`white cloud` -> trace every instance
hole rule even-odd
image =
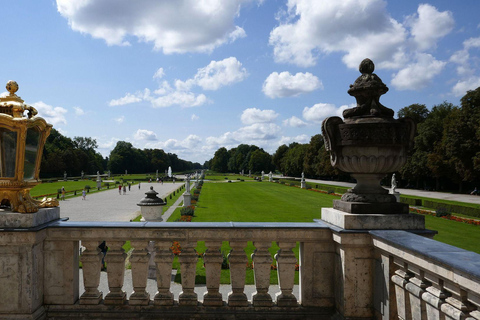
[[[122,124],[124,122],[125,118],[126,117],[122,115],[122,116],[116,118],[113,120],[119,124]]]
[[[456,96],[458,97],[462,96],[466,94],[468,90],[473,90],[479,87],[480,87],[480,77],[473,76],[464,80],[461,80],[456,83],[452,89],[452,93]]]
[[[137,140],[157,140],[157,138],[156,134],[152,131],[147,130],[143,129],[138,129],[136,133],[134,135],[134,139]]]
[[[128,93],[122,98],[110,100],[109,106],[117,106],[144,101],[148,101],[156,108],[168,107],[176,105],[183,107],[194,107],[202,105],[210,101],[205,94],[197,94],[192,91],[192,87],[197,86],[205,90],[217,90],[222,87],[244,80],[248,74],[246,70],[234,56],[220,61],[212,61],[205,67],[199,69],[194,77],[184,81],[176,79],[173,87],[166,81],[160,81],[158,89],[154,90],[152,95],[149,89],[134,94]],[[154,78],[159,78],[164,75],[162,67],[155,73]]]
[[[109,45],[131,45],[126,39],[130,36],[136,37],[139,41],[153,43],[155,50],[163,50],[165,54],[192,52],[210,52],[217,47],[245,36],[245,31],[234,24],[234,20],[239,14],[241,5],[250,0],[212,1],[184,0],[170,1],[131,1],[127,0],[107,1],[83,1],[57,0],[57,8],[60,14],[67,19],[70,26],[73,30],[88,34],[95,38],[102,39]]]
[[[411,25],[411,33],[415,42],[420,50],[427,50],[433,47],[435,47],[438,40],[451,32],[454,26],[454,21],[452,13],[448,11],[439,12],[436,8],[429,4],[420,4],[415,15],[411,16],[407,19],[407,24]]]
[[[280,24],[271,31],[269,42],[274,48],[274,57],[277,62],[284,63],[290,63],[304,67],[309,67],[315,65],[319,56],[323,54],[338,53],[343,54],[342,61],[350,68],[358,68],[359,63],[367,57],[373,60],[379,68],[401,69],[419,52],[434,49],[438,40],[451,32],[454,22],[451,12],[447,11],[440,12],[434,6],[423,4],[419,5],[417,13],[410,16],[402,23],[393,19],[387,10],[386,1],[382,0],[347,0],[341,1],[319,0],[288,0],[287,6],[288,11],[280,20]]]
[[[283,121],[283,125],[285,126],[294,127],[302,127],[306,126],[306,123],[300,119],[295,116],[292,116],[292,117]]]
[[[225,146],[234,145],[239,143],[239,141],[235,138],[234,133],[228,132],[227,132],[222,135],[218,137],[211,136],[206,138],[206,144],[212,149],[214,149],[220,146]]]
[[[66,113],[68,112],[67,109],[60,107],[55,107],[48,105],[41,101],[32,104],[33,107],[37,109],[39,116],[43,118],[49,123],[55,126],[62,124],[66,125],[67,123],[65,116]]]
[[[73,107],[74,111],[75,111],[75,115],[80,116],[84,115],[85,113],[85,112],[82,108],[78,107]]]
[[[159,68],[155,73],[153,77],[155,79],[159,79],[163,78],[163,77],[165,74],[164,70],[162,69],[164,68]]]
[[[210,64],[203,68],[200,68],[194,78],[194,83],[205,90],[217,90],[221,87],[242,81],[246,78],[248,74],[245,68],[243,68],[241,63],[234,57],[230,57],[220,61],[211,61]]]
[[[197,114],[192,114],[191,119],[193,121],[195,121],[199,119],[199,116],[195,115]]]
[[[419,53],[417,56],[417,61],[408,65],[393,76],[391,83],[397,90],[419,90],[428,86],[436,75],[440,74],[447,62],[436,60],[432,55],[424,53]]]
[[[142,98],[137,95],[131,94],[132,93],[128,93],[123,97],[118,99],[114,99],[109,102],[109,106],[119,106],[134,103],[142,101]]]
[[[460,78],[457,82],[452,89],[452,93],[456,96],[463,96],[469,90],[473,90],[480,86],[480,78],[478,75],[478,71],[477,62],[470,55],[470,49],[480,48],[480,37],[476,38],[469,38],[463,42],[463,49],[457,51],[450,57],[450,61],[457,64],[456,71]]]
[[[263,91],[268,97],[273,98],[297,96],[304,93],[308,93],[323,87],[322,83],[317,77],[310,73],[297,73],[296,75],[292,75],[288,72],[280,72],[282,73],[273,72],[268,76],[263,85]]]
[[[188,136],[183,140],[171,139],[161,142],[161,141],[153,143],[147,143],[146,146],[148,148],[158,148],[168,151],[166,152],[175,151],[179,151],[184,150],[193,149],[199,145],[203,140],[197,135],[192,134]]]
[[[256,123],[268,123],[274,121],[278,116],[278,114],[273,110],[262,110],[255,108],[249,108],[244,110],[241,116],[241,119],[242,123],[248,125]]]
[[[182,107],[194,107],[202,105],[206,103],[208,99],[204,94],[197,95],[191,92],[175,91],[166,95],[154,98],[151,98],[151,102],[153,107],[158,108],[165,107],[169,107],[174,105],[178,105]]]
[[[279,141],[278,144],[279,146],[284,144],[288,145],[291,143],[295,142],[300,143],[302,144],[307,143],[310,141],[311,137],[307,136],[306,134],[302,134],[294,137],[290,137],[282,136]]]
[[[234,133],[238,140],[243,141],[269,140],[275,139],[281,128],[277,125],[272,123],[255,123],[248,126],[242,127]]]
[[[277,62],[292,63],[303,67],[307,67],[315,65],[319,53],[341,52],[345,54],[342,60],[351,68],[357,68],[359,64],[365,57],[369,57],[378,64],[388,61],[391,65],[392,58],[399,59],[403,56],[397,53],[402,51],[407,34],[405,28],[391,17],[386,10],[386,2],[382,0],[353,0],[341,1],[319,0],[288,0],[288,18],[271,32],[269,42],[274,48],[274,57]]]
[[[302,113],[304,119],[311,122],[320,123],[326,118],[330,116],[342,116],[342,114],[345,109],[353,107],[355,105],[343,105],[338,108],[332,104],[322,103],[318,103],[311,107],[312,108],[305,107]]]

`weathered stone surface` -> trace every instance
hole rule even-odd
[[[385,229],[393,230],[391,229],[410,230],[421,230],[425,229],[425,221],[423,216],[412,214],[353,214],[331,208],[322,208],[322,220],[323,220],[331,224],[347,230],[361,230],[368,229],[372,230]]]
[[[0,228],[30,228],[34,227],[56,220],[60,219],[60,207],[54,207],[52,208],[41,208],[38,212],[32,213],[21,213],[8,211],[4,211],[0,213]]]

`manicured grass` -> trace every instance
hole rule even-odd
[[[204,183],[195,212],[194,222],[217,222],[221,221],[254,222],[310,222],[321,217],[321,207],[332,207],[334,199],[339,199],[335,196],[322,194],[316,192],[269,182],[260,182],[213,183]]]
[[[48,194],[57,193],[57,190],[65,187],[65,191],[82,190],[88,184],[91,188],[91,193],[96,187],[96,182],[89,180],[82,180],[78,181],[60,181],[49,183],[42,183],[32,188],[30,193],[32,196],[36,196]],[[114,187],[114,185],[110,183],[110,188]]]
[[[433,201],[439,203],[441,203],[453,205],[457,205],[467,207],[479,208],[480,210],[480,204],[478,204],[463,202],[450,200],[438,199],[423,197],[419,196],[407,195],[402,194],[401,197],[416,199],[420,199],[424,200]]]
[[[247,180],[254,180],[255,175],[253,173],[251,179],[246,173],[244,176],[237,174],[228,173],[228,174],[217,173],[213,172],[214,173],[207,173],[205,176],[205,180],[212,181],[226,181],[230,180],[234,181],[238,181],[238,179]]]
[[[467,250],[475,252],[480,254],[480,227],[478,226],[468,224],[444,219],[431,216],[425,216],[426,228],[429,229],[438,231],[438,234],[433,239],[435,240],[461,248]]]

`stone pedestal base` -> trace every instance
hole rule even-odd
[[[301,181],[301,187],[302,189],[306,189],[306,182],[305,181]]]
[[[354,202],[350,202],[339,200],[334,200],[333,207],[341,211],[356,214],[409,214],[409,208],[408,204],[396,202],[386,203],[374,203]]]
[[[389,194],[393,195],[396,199],[399,204],[400,202],[400,193],[395,191],[393,192],[389,192]]]
[[[55,207],[53,208],[41,208],[38,212],[34,213],[22,213],[7,211],[0,211],[0,226],[3,228],[30,228],[34,227],[56,220],[60,219],[60,207]]]
[[[374,230],[382,229],[387,230],[425,230],[425,220],[423,216],[412,214],[354,214],[345,212],[332,208],[322,208],[322,220],[336,226],[344,229],[355,230],[369,229]]]
[[[183,195],[184,200],[182,201],[184,202],[183,207],[186,207],[191,205],[191,194],[189,192],[185,192]]]

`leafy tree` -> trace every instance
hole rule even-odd
[[[402,108],[398,111],[398,117],[401,118],[407,118],[405,117],[411,118],[414,122],[418,124],[424,122],[427,118],[429,114],[429,110],[427,108],[424,104],[413,104],[406,107]]]
[[[283,173],[285,172],[284,162],[284,158],[286,153],[289,149],[290,148],[286,145],[284,144],[278,147],[278,148],[273,156],[272,161],[275,166],[276,170],[277,170]]]
[[[266,152],[262,149],[257,149],[251,153],[251,156],[249,162],[249,169],[253,172],[262,172],[260,171],[268,172],[272,170],[272,159],[271,155]]]
[[[216,151],[214,156],[211,161],[211,169],[218,172],[227,172],[228,168],[228,152],[226,148],[222,147]]]
[[[303,165],[305,156],[308,148],[308,144],[301,144],[295,143],[290,145],[288,150],[285,155],[285,164],[284,162],[285,168],[284,175],[293,176],[300,176],[304,170]]]

